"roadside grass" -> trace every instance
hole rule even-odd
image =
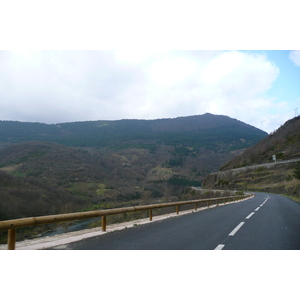
[[[291,199],[295,201],[300,203],[300,197],[288,195],[282,194],[281,195]]]

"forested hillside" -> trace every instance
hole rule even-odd
[[[7,121],[0,121],[0,175],[2,179],[0,186],[0,219],[14,218],[91,209],[117,207],[155,201],[169,201],[169,199],[181,199],[183,190],[188,186],[200,186],[204,177],[218,168],[235,155],[266,136],[265,132],[237,120],[224,116],[206,114],[201,116],[183,117],[174,119],[102,121],[79,122],[48,125],[44,124]]]
[[[173,146],[187,146],[210,149],[216,151],[225,151],[244,148],[254,144],[259,140],[268,134],[254,127],[237,120],[228,117],[209,114],[199,115],[200,116],[182,117],[171,119],[145,120],[96,121],[77,122],[48,125],[39,123],[18,122],[12,121],[0,121],[0,144],[24,142],[27,141],[50,141],[73,147],[94,147],[127,148],[138,147],[154,149],[156,145],[162,144]]]

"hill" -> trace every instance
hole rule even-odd
[[[300,189],[299,178],[295,177],[295,172],[299,167],[297,163],[279,164],[275,163],[255,168],[241,168],[249,166],[273,162],[273,157],[275,154],[277,162],[300,158],[300,117],[296,117],[288,121],[274,132],[260,141],[255,145],[249,148],[240,155],[236,156],[220,167],[220,172],[208,176],[203,183],[204,187],[214,188],[247,189],[262,191],[266,191],[285,194],[300,197]]]
[[[11,183],[0,187],[2,208],[1,218],[15,218],[55,212],[71,212],[79,209],[92,209],[143,203],[181,197],[181,193],[186,186],[200,185],[204,177],[211,172],[218,170],[219,166],[243,149],[254,144],[268,134],[261,130],[229,117],[206,114],[200,116],[182,117],[173,119],[145,120],[97,121],[67,123],[47,125],[45,124],[8,121],[0,121],[0,171],[5,172]],[[59,200],[54,201],[49,190],[62,192],[68,201]],[[19,200],[11,196],[11,189],[19,189]],[[35,210],[24,209],[21,199],[28,205]],[[36,189],[36,193],[31,194],[23,191]],[[43,202],[35,202],[41,198]],[[39,212],[39,207],[44,207]],[[77,205],[71,205],[73,201]]]
[[[206,148],[215,151],[232,150],[249,147],[268,134],[254,127],[232,118],[225,116],[221,116],[209,114],[187,117],[181,117],[173,119],[143,120],[96,121],[76,122],[46,125],[48,124],[10,121],[0,121],[0,145],[30,141],[50,141],[73,147],[122,148],[142,148],[154,150],[156,146],[162,143],[166,145],[175,146],[185,146]]]
[[[285,160],[297,158],[300,158],[300,117],[296,117],[288,121],[274,132],[258,142],[257,144],[253,146],[248,148],[244,153],[234,158],[220,168],[220,170],[224,170],[241,167],[249,165],[267,163],[273,160],[272,156],[276,155],[277,160]]]

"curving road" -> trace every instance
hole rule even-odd
[[[254,169],[260,167],[272,167],[276,166],[280,164],[284,164],[298,162],[300,161],[300,158],[296,158],[298,159],[293,159],[280,161],[274,162],[266,163],[255,165],[251,165],[243,167],[235,168],[227,170],[220,171],[211,173],[211,175],[223,174],[227,174],[227,173],[239,171],[244,170]]]
[[[68,244],[66,250],[160,250],[290,250],[300,249],[300,203],[279,195],[263,193],[255,193],[255,197],[249,200],[213,208],[143,225],[109,233]]]

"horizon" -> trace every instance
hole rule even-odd
[[[53,123],[49,123],[32,121],[28,121],[10,120],[0,120],[0,122],[11,122],[30,123],[35,123],[47,125],[58,125],[68,123],[72,123],[91,122],[109,122],[124,121],[128,120],[129,121],[149,121],[164,120],[168,120],[181,118],[185,118],[201,116],[207,115],[218,116],[228,117],[228,118],[239,121],[245,124],[265,132],[269,135],[269,133],[261,129],[250,124],[244,122],[236,118],[233,118],[229,116],[220,114],[214,114],[207,112],[207,113],[195,115],[185,116],[180,116],[169,118],[146,119],[127,119],[107,120],[103,119],[99,120],[82,120],[67,122]]]

